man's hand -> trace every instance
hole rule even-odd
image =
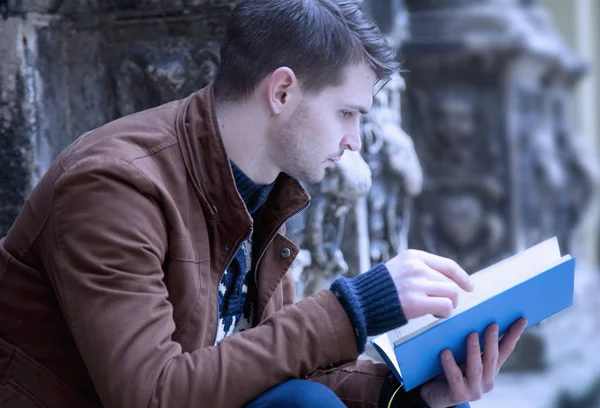
[[[423,385],[421,389],[421,398],[432,408],[443,408],[456,405],[464,402],[479,400],[484,394],[489,392],[493,389],[496,377],[500,369],[512,352],[517,342],[521,336],[527,324],[527,319],[521,319],[510,327],[499,343],[498,340],[498,327],[495,323],[486,329],[484,343],[484,351],[481,355],[478,333],[472,333],[467,340],[467,361],[465,367],[466,376],[457,364],[450,350],[444,350],[441,354],[442,364],[444,368],[445,378],[441,380],[433,380]]]
[[[457,306],[460,288],[467,291],[473,291],[468,274],[455,262],[449,259],[416,250],[407,250],[387,262],[386,265],[395,283],[405,317],[409,320],[425,315],[431,314],[439,318],[446,318],[450,316],[453,310]]]

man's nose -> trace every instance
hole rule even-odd
[[[360,151],[362,143],[359,130],[357,130],[346,136],[345,137],[343,141],[343,145],[344,149],[347,149],[353,151]]]

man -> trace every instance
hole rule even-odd
[[[346,150],[359,151],[359,115],[371,108],[373,84],[395,71],[394,54],[377,29],[351,0],[245,0],[233,11],[222,50],[222,64],[215,84],[179,101],[117,120],[80,137],[59,156],[30,196],[0,248],[0,405],[14,407],[225,407],[414,406],[444,407],[476,399],[491,389],[498,370],[514,346],[525,325],[518,321],[498,344],[497,327],[487,329],[483,357],[476,334],[469,338],[467,363],[463,373],[450,354],[441,353],[446,376],[406,394],[383,365],[356,361],[369,335],[385,332],[421,315],[448,316],[455,307],[459,290],[471,290],[467,274],[451,260],[411,250],[353,279],[338,279],[331,288],[295,304],[292,280],[287,271],[299,249],[284,237],[285,222],[308,206],[309,198],[296,179],[318,182]]]

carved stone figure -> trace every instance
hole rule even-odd
[[[498,145],[487,137],[484,116],[478,98],[486,99],[464,86],[441,88],[429,95],[424,91],[413,90],[416,116],[422,124],[419,156],[424,164],[426,179],[423,193],[419,198],[420,207],[412,233],[414,246],[455,260],[471,273],[478,270],[498,254],[506,236],[506,227],[497,209],[506,197],[501,175],[502,169]]]
[[[522,190],[523,220],[525,224],[524,232],[526,245],[531,246],[556,234],[554,204],[557,198],[566,187],[565,183],[566,179],[562,164],[559,158],[553,130],[548,120],[550,117],[547,111],[548,95],[542,89],[535,91],[520,91],[521,107],[519,141],[520,178],[517,182]]]
[[[125,47],[121,52],[122,58],[114,71],[115,90],[117,98],[117,111],[120,116],[126,115],[184,97],[209,84],[214,80],[219,64],[219,53],[216,44],[208,43],[202,46],[185,49],[181,46],[169,47],[170,52],[165,52],[165,45],[159,48],[136,44]]]
[[[325,179],[319,184],[306,186],[312,197],[312,204],[304,214],[291,220],[287,226],[289,237],[310,253],[310,259],[307,254],[303,255],[304,259],[301,263],[307,265],[295,265],[294,270],[297,286],[297,296],[301,298],[312,294],[327,287],[339,276],[347,276],[349,268],[341,248],[345,228],[346,216],[356,201],[365,196],[371,187],[372,182],[370,169],[358,152],[346,152],[336,166],[328,170]]]
[[[370,243],[370,259],[372,264],[387,261],[401,250],[407,248],[407,236],[412,198],[420,193],[423,185],[423,173],[411,137],[401,128],[400,111],[400,102],[401,92],[404,88],[404,80],[399,76],[395,76],[384,88],[376,94],[370,114],[365,115],[362,129],[364,145],[364,156],[373,173],[373,186],[368,195],[368,216]]]
[[[432,139],[430,145],[433,153],[439,159],[435,172],[451,177],[458,177],[468,175],[473,169],[474,156],[473,151],[474,144],[477,143],[476,136],[476,125],[474,103],[473,99],[466,95],[459,92],[442,92],[434,105],[432,115]]]
[[[499,215],[485,208],[481,196],[477,193],[462,192],[454,190],[446,194],[437,194],[435,199],[438,203],[438,209],[436,213],[423,214],[420,223],[420,235],[425,248],[430,252],[456,260],[462,267],[470,273],[476,272],[491,258],[496,255],[506,233],[504,225]],[[425,193],[428,198],[434,200],[432,193]]]

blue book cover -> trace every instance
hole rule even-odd
[[[425,316],[411,321],[403,327],[375,338],[371,342],[388,366],[408,391],[443,373],[440,354],[445,349],[451,349],[459,366],[466,361],[466,339],[471,332],[478,332],[483,350],[483,335],[486,327],[493,323],[498,323],[501,336],[512,323],[522,317],[527,318],[529,327],[573,305],[575,259],[568,255],[561,257],[557,239],[553,238],[472,275],[471,279],[476,289],[471,293],[462,293],[457,307],[449,319],[437,319],[431,316]]]

